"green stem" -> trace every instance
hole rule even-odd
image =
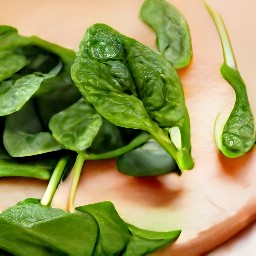
[[[68,211],[73,212],[74,212],[74,203],[77,190],[80,177],[84,162],[86,158],[85,157],[84,153],[78,153],[74,166],[72,170],[72,175],[73,175],[71,188],[70,191],[68,202]]]
[[[127,145],[112,151],[100,154],[85,154],[86,161],[87,160],[92,160],[107,159],[114,158],[124,154],[143,144],[148,141],[151,136],[150,134],[146,133],[143,132],[134,139],[128,144]]]
[[[190,153],[190,149],[182,148],[179,151],[169,137],[167,133],[164,132],[164,130],[158,127],[154,127],[150,132],[163,148],[173,157],[181,171],[193,169],[194,163]]]
[[[235,70],[237,70],[237,65],[236,61],[231,44],[226,27],[222,18],[220,14],[209,6],[206,2],[207,1],[204,1],[205,5],[215,24],[221,41],[223,51],[224,59],[225,64],[231,68]]]
[[[60,159],[57,165],[54,170],[48,185],[44,195],[41,201],[41,204],[49,206],[50,205],[57,188],[61,178],[64,170],[67,163],[68,159],[67,157],[64,157]]]

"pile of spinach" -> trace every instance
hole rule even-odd
[[[48,186],[42,199],[27,199],[11,207],[0,214],[0,255],[9,255],[144,255],[154,251],[176,240],[181,231],[159,232],[144,230],[122,221],[111,202],[103,202],[74,208],[74,201],[81,172],[86,161],[113,158],[117,158],[117,169],[126,174],[134,176],[151,176],[163,174],[173,171],[182,171],[193,167],[191,152],[189,115],[186,107],[181,82],[175,68],[185,67],[190,61],[192,53],[189,30],[184,18],[175,8],[163,1],[145,2],[141,10],[141,18],[154,28],[158,37],[158,29],[166,22],[152,24],[148,22],[148,16],[143,18],[145,6],[156,9],[170,25],[169,14],[175,18],[173,30],[174,36],[179,28],[185,32],[180,37],[170,36],[166,28],[159,38],[159,53],[119,33],[105,24],[96,24],[87,30],[76,56],[74,51],[46,41],[35,36],[27,37],[19,35],[15,28],[8,26],[0,26],[0,150],[0,177],[19,176],[49,180]],[[72,170],[73,176],[68,202],[68,212],[51,208],[51,202],[59,184]],[[164,47],[166,39],[169,43]],[[167,9],[167,14],[162,12]]]

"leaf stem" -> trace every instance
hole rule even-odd
[[[96,160],[113,158],[117,157],[126,153],[141,145],[148,141],[151,136],[150,134],[146,133],[143,132],[135,138],[128,144],[122,147],[112,151],[104,153],[98,154],[85,154],[86,161],[87,160]]]
[[[72,175],[73,175],[72,179],[72,183],[69,195],[68,204],[68,211],[70,212],[74,212],[74,203],[77,190],[80,177],[84,162],[86,158],[85,157],[84,153],[80,152],[82,153],[78,153],[74,166],[72,170]]]
[[[57,188],[68,160],[68,158],[66,157],[62,157],[59,161],[55,168],[51,177],[44,195],[41,201],[41,204],[49,206],[50,205]]]
[[[167,134],[167,133],[164,132],[164,130],[158,127],[153,128],[150,132],[153,136],[166,151],[173,157],[181,171],[193,169],[194,164],[193,160],[190,154],[190,150],[186,150],[188,149],[182,147],[181,150],[178,150]]]
[[[209,6],[205,0],[204,3],[215,24],[220,38],[223,50],[224,60],[225,64],[231,68],[235,70],[237,70],[237,65],[235,57],[231,44],[227,30],[224,22],[220,14]]]

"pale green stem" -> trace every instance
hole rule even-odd
[[[80,178],[81,173],[85,159],[84,153],[78,153],[74,166],[72,170],[72,183],[69,196],[68,203],[68,211],[73,212],[74,212],[74,203],[77,190]]]
[[[61,178],[64,170],[67,163],[67,157],[64,157],[60,159],[57,165],[54,170],[44,195],[41,201],[41,204],[49,206],[50,205],[57,188]]]
[[[85,153],[85,156],[86,160],[92,160],[105,159],[114,158],[124,154],[147,142],[150,139],[151,135],[147,133],[142,133],[139,135],[128,144],[122,147],[112,151],[104,153],[99,154]]]
[[[231,44],[226,27],[222,18],[220,14],[209,6],[206,2],[207,1],[204,1],[205,5],[215,24],[220,37],[221,42],[223,50],[224,60],[225,64],[231,68],[235,70],[237,70],[237,65],[236,61]]]

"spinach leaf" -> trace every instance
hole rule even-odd
[[[76,256],[83,255],[92,255],[98,235],[98,226],[94,219],[91,215],[85,213],[81,214],[78,213],[72,214],[59,209],[56,209],[41,205],[37,199],[28,199],[2,212],[0,216],[0,248],[9,253],[22,256],[33,255],[72,255]]]
[[[25,66],[27,65],[27,60],[23,55],[19,54],[10,54],[6,55],[1,58],[0,59],[0,82],[2,82],[4,80],[9,78],[10,77]]]
[[[155,140],[152,139],[147,142],[141,146],[130,151],[125,154],[118,157],[117,162],[117,167],[119,171],[127,175],[135,176],[139,177],[148,176],[154,176],[168,173],[173,171],[177,171],[177,166],[174,160]]]
[[[14,157],[20,157],[29,156],[51,152],[56,151],[62,149],[62,147],[53,137],[50,132],[44,131],[39,117],[37,114],[32,101],[29,101],[21,110],[6,117],[6,122],[3,137],[4,146],[9,154]]]
[[[117,212],[114,206],[111,202],[102,202],[100,203],[92,204],[76,208],[76,210],[87,213],[93,216],[96,220],[99,226],[99,231],[97,243],[93,254],[94,256],[109,255],[107,256],[121,255],[121,253],[125,247],[129,240],[131,235],[125,223],[120,217]]]
[[[45,158],[35,159],[36,158],[30,159],[22,159],[22,160],[10,157],[5,151],[5,150],[0,148],[0,177],[28,177],[46,180],[50,179],[51,175],[52,172],[56,164],[56,160],[54,159],[50,159],[49,157]]]
[[[132,236],[123,255],[124,256],[143,256],[156,251],[161,248],[177,240],[181,232],[180,230],[171,231],[167,232],[161,232],[151,231],[139,228],[130,224],[127,224],[128,227],[132,235]]]
[[[68,108],[58,113],[52,117],[49,124],[49,128],[51,129],[53,137],[66,148],[74,151],[79,152],[83,151],[89,147],[92,143],[100,128],[102,124],[102,118],[95,110],[91,105],[82,98],[77,102]]]
[[[26,37],[19,35],[17,29],[7,26],[0,26],[0,64],[2,63],[0,70],[0,80],[1,84],[0,95],[0,116],[8,115],[17,111],[34,95],[41,95],[67,84],[72,84],[70,74],[70,68],[75,56],[74,51],[65,48],[51,43],[34,36]]]
[[[41,121],[44,127],[48,127],[49,122],[53,115],[54,115],[63,110],[67,108],[76,102],[81,98],[81,95],[77,89],[74,85],[69,83],[65,84],[62,83],[62,81],[60,81],[56,83],[62,86],[60,86],[51,90],[47,92],[46,91],[41,95],[36,95],[36,96],[33,100],[35,107],[36,108]],[[54,77],[58,79],[59,76]]]
[[[5,25],[1,25],[0,28],[0,56],[1,58],[8,54],[12,53],[16,48],[25,46],[26,45],[29,43],[29,38],[25,37],[19,35],[17,29],[16,29],[13,27]]]
[[[106,119],[102,118],[102,124],[95,138],[92,143],[92,144],[89,149],[88,147],[88,152],[95,154],[100,154],[110,152],[114,150],[122,147],[131,141],[126,142],[124,135],[119,127],[113,124],[106,120]]]
[[[47,74],[36,73],[32,74],[29,74],[15,80],[10,79],[10,80],[3,81],[0,87],[0,116],[8,115],[17,111],[32,97],[39,88],[41,84],[44,80],[49,78],[53,76],[52,74]]]
[[[136,41],[121,34],[104,24],[96,24],[88,29],[80,44],[80,48],[71,71],[72,78],[83,96],[92,104],[99,114],[109,121],[118,126],[128,128],[144,130],[152,134],[155,138],[175,160],[181,170],[190,169],[193,167],[193,161],[191,155],[189,115],[186,108],[180,80],[175,70],[170,63],[157,53]],[[115,65],[126,66],[126,71],[129,72],[136,86],[135,91],[131,82],[124,83],[119,80],[108,63],[113,60],[115,61]],[[181,143],[181,147],[177,148],[169,137],[167,130],[176,125],[180,129]]]
[[[158,232],[141,229],[126,223],[119,216],[114,206],[111,202],[103,202],[77,207],[75,213],[69,213],[59,209],[41,205],[38,199],[29,198],[9,208],[0,214],[0,252],[6,255],[10,254],[23,256],[28,255],[79,255],[109,255],[127,255],[141,256],[155,251],[164,246],[173,242],[178,238],[180,231]]]
[[[184,68],[189,64],[192,57],[192,51],[191,38],[188,24],[185,18],[179,10],[178,10],[166,0],[145,0],[142,6],[140,11],[140,15],[141,19],[151,27],[152,27],[156,34],[157,38],[157,45],[159,50],[164,57],[177,69]]]
[[[224,155],[231,158],[240,157],[246,153],[254,146],[255,140],[255,129],[254,120],[247,94],[246,86],[238,70],[235,58],[225,25],[221,15],[214,10],[209,5],[205,4],[213,20],[219,34],[222,45],[224,60],[224,62],[221,67],[220,71],[223,77],[234,89],[236,96],[236,100],[231,113],[230,114],[224,125],[217,118],[215,128],[215,140],[218,147]]]

